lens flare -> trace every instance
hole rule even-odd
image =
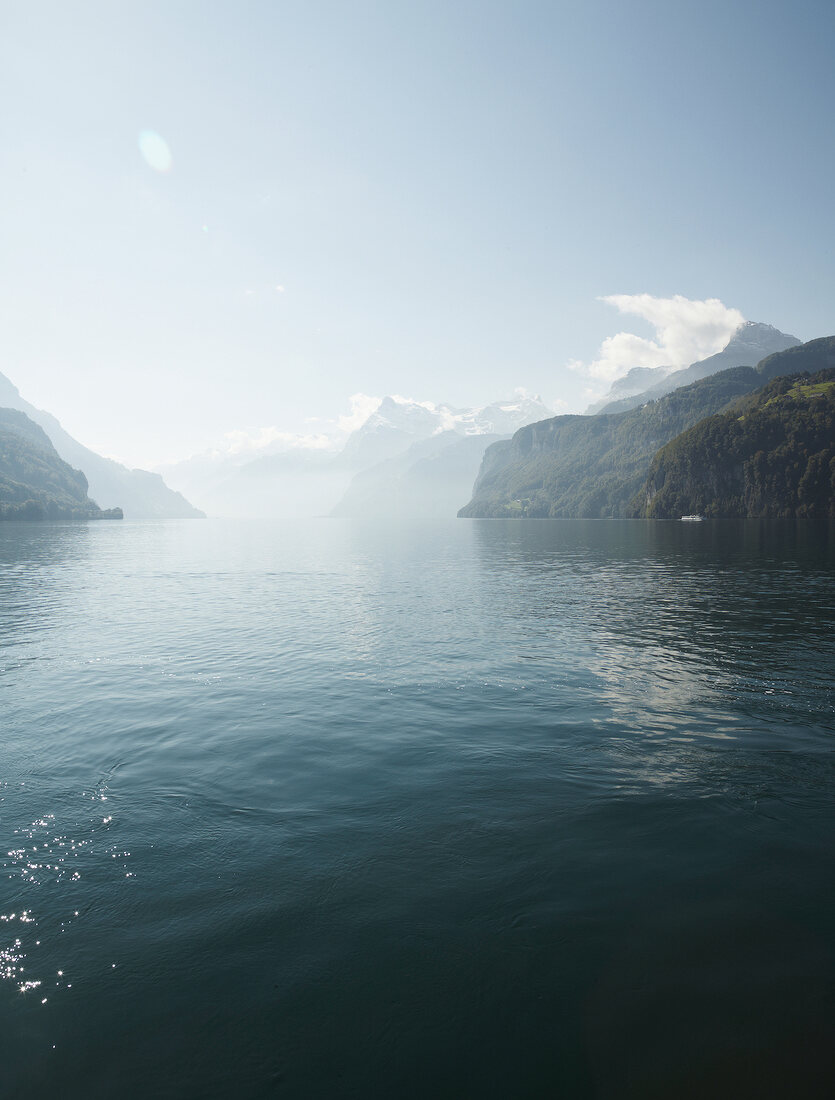
[[[140,153],[148,165],[157,172],[166,173],[172,168],[172,154],[166,141],[156,132],[152,130],[144,130],[139,133],[138,142]]]

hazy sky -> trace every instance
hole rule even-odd
[[[835,332],[835,139],[835,4],[826,3],[584,0],[580,2],[165,2],[0,2],[0,147],[3,199],[0,215],[0,367],[32,402],[55,413],[81,442],[135,465],[186,457],[236,430],[318,431],[349,409],[350,395],[392,393],[463,404],[484,403],[522,386],[576,411],[624,365],[618,355],[680,353],[737,317],[766,321],[806,339]],[[619,336],[623,330],[661,345],[662,353]]]

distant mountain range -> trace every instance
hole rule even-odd
[[[166,478],[212,514],[240,517],[256,515],[295,516],[332,515],[389,515],[393,507],[425,516],[454,516],[462,499],[469,495],[484,449],[498,438],[511,435],[518,427],[552,414],[537,396],[518,395],[512,399],[472,409],[388,396],[341,445],[329,450],[297,447],[258,456],[206,454],[164,469]]]
[[[365,468],[358,471],[330,515],[361,517],[386,516],[434,518],[454,517],[462,499],[469,494],[485,450],[493,442],[508,437],[518,428],[551,414],[539,397],[520,396],[516,400],[473,409],[454,408],[444,405],[430,407],[398,404],[390,398],[349,438],[341,458],[355,464],[360,456],[366,463]],[[384,457],[370,465],[366,461],[375,455]],[[405,435],[415,438],[404,450]]]
[[[83,471],[89,485],[89,493],[102,509],[121,508],[127,518],[184,518],[200,517],[204,514],[191,505],[181,494],[170,489],[159,474],[137,469],[131,470],[117,462],[99,455],[85,447],[69,435],[54,416],[35,407],[22,398],[18,390],[5,375],[0,374],[0,407],[21,411],[43,430],[60,457],[72,467]]]
[[[831,405],[835,383],[835,337],[805,344],[767,324],[744,322],[721,352],[684,368],[634,368],[585,416],[554,416],[538,397],[525,395],[473,409],[387,396],[352,434],[323,447],[295,446],[239,454],[207,453],[165,469],[172,490],[158,473],[129,469],[82,446],[50,414],[30,406],[6,377],[0,374],[0,514],[56,518],[95,518],[121,506],[129,518],[176,518],[202,515],[178,489],[215,514],[236,517],[313,515],[440,518],[457,514],[466,517],[586,517],[665,516],[692,511],[708,515],[826,515],[835,512],[835,453]]]
[[[415,442],[446,432],[466,436],[509,435],[519,428],[551,413],[538,397],[520,396],[515,400],[504,403],[497,402],[480,408],[458,408],[447,405],[422,404],[390,397],[384,398],[377,410],[349,437],[341,453],[341,461],[350,466],[362,469],[400,454]]]
[[[82,472],[73,468],[61,459],[44,431],[21,411],[0,407],[0,520],[50,520],[122,518],[121,509],[102,510],[88,496],[87,480]]]
[[[406,451],[355,474],[341,499],[330,513],[335,517],[450,518],[455,516],[461,501],[470,492],[487,446],[503,437],[494,434],[462,435],[453,431],[446,431],[412,444]]]
[[[647,368],[634,368],[623,377],[614,382],[608,395],[587,408],[587,414],[605,413],[610,414],[626,411],[705,377],[736,366],[754,366],[767,356],[800,344],[799,338],[781,332],[773,326],[757,322],[743,322],[723,350],[703,360],[697,361],[682,369],[669,367]]]
[[[589,405],[586,411],[586,415],[592,415],[604,411],[617,411],[608,408],[616,403],[644,393],[652,386],[662,382],[666,378],[675,372],[675,368],[670,366],[660,366],[655,368],[645,367],[635,367],[629,370],[627,374],[613,382],[608,393],[597,401]]]
[[[646,482],[651,462],[660,448],[706,418],[729,408],[736,400],[761,388],[768,380],[802,370],[827,368],[826,341],[796,347],[794,339],[768,326],[745,324],[721,353],[670,375],[637,397],[626,399],[631,406],[625,410],[582,416],[559,416],[518,430],[510,441],[495,443],[486,452],[470,501],[458,514],[464,517],[622,517],[636,514],[636,500]],[[790,347],[765,357],[758,366],[738,365],[738,360],[754,354],[764,343],[771,345],[790,342]],[[667,386],[673,378],[690,382],[660,396],[653,396],[658,385]]]

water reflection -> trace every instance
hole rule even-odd
[[[1,827],[4,891],[0,934],[0,997],[26,1069],[10,1068],[12,1094],[118,1094],[128,1080],[143,1095],[396,1095],[592,1095],[595,1081],[604,1094],[680,1095],[675,1066],[699,1063],[699,1035],[741,1034],[765,1066],[796,1003],[810,1035],[831,967],[819,945],[833,898],[825,866],[831,813],[835,578],[829,536],[813,539],[808,528],[618,523],[478,522],[395,529],[357,523],[226,524],[112,525],[51,539],[47,530],[22,533],[16,573],[7,537],[2,589],[24,612],[1,626],[7,646]],[[760,1033],[745,1022],[755,1000],[771,1013]],[[38,647],[29,641],[26,606],[38,625]]]
[[[592,700],[586,714],[599,739],[613,739],[612,752],[635,767],[643,783],[648,777],[645,754],[650,753],[658,777],[692,775],[695,754],[689,752],[683,773],[674,743],[745,739],[747,744],[804,746],[822,737],[825,743],[835,727],[835,618],[832,526],[752,523],[700,524],[558,521],[523,524],[474,520],[476,544],[492,610],[490,621],[504,631],[504,642],[531,665],[528,677],[559,677]]]
[[[835,541],[828,526],[759,523],[701,524],[559,521],[517,525],[499,522],[474,522],[481,564],[503,617],[524,646],[547,641],[593,645],[599,665],[614,673],[618,667],[654,670],[663,680],[690,673],[744,676],[747,672],[773,673],[777,682],[790,683],[801,673],[807,686],[810,664],[826,668],[819,662],[803,662],[803,651],[809,643],[818,647],[822,628],[835,621],[832,580],[835,573]]]

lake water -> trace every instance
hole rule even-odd
[[[0,1032],[3,1097],[829,1097],[833,1089],[835,689],[835,530],[814,524],[477,521],[399,528],[326,521],[295,524],[197,522],[0,525]]]

